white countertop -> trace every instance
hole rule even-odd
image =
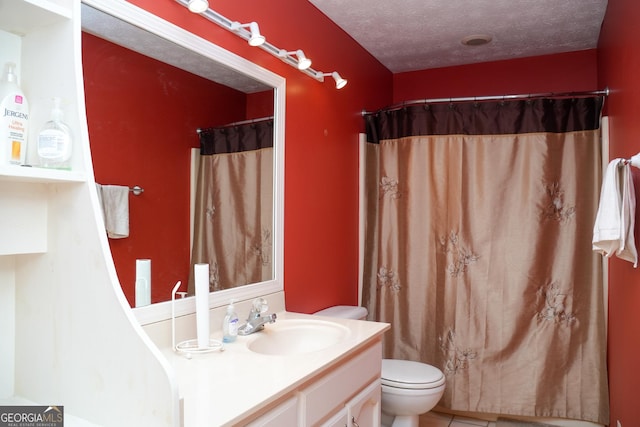
[[[385,323],[323,317],[289,312],[278,312],[276,322],[291,319],[305,319],[330,321],[346,326],[349,330],[347,336],[338,343],[325,349],[306,353],[283,356],[258,354],[248,349],[247,344],[259,337],[262,332],[247,336],[239,336],[236,342],[225,344],[225,350],[204,354],[193,354],[191,360],[167,347],[161,351],[175,370],[178,381],[179,393],[184,405],[184,427],[222,426],[233,425],[246,417],[289,393],[326,368],[338,362],[377,339],[390,327]],[[219,330],[210,337],[214,339],[222,339]]]

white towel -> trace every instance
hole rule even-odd
[[[125,238],[129,236],[129,187],[116,185],[101,185],[97,184],[98,191],[102,206],[103,217],[108,237],[114,239]]]
[[[621,232],[621,199],[620,188],[618,180],[618,166],[622,159],[614,159],[609,164],[605,172],[601,189],[599,205],[593,231],[593,250],[601,253],[608,258],[615,253],[620,247]]]
[[[622,168],[622,182],[623,188],[622,197],[621,220],[621,233],[622,237],[621,245],[615,255],[634,264],[634,269],[638,264],[638,256],[635,241],[635,214],[636,206],[635,191],[630,164],[625,164]]]
[[[632,262],[637,268],[637,253],[635,245],[634,229],[635,215],[635,192],[631,175],[630,165],[625,163],[623,159],[618,158],[611,161],[606,169],[601,190],[599,206],[593,231],[593,250],[609,257],[615,254],[620,258]]]

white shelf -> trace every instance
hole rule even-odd
[[[80,172],[65,170],[47,169],[38,167],[34,167],[11,165],[2,165],[0,168],[0,180],[7,181],[32,182],[45,183],[49,182],[53,183],[60,182],[82,182],[86,180],[85,174]]]
[[[0,0],[0,29],[22,36],[36,29],[48,26],[65,19],[70,19],[72,15],[71,10],[55,2],[48,0]]]
[[[27,142],[27,161],[35,157],[35,147],[34,143],[37,131],[48,118],[50,107],[45,101],[57,96],[70,100],[75,98],[76,77],[74,73],[73,56],[70,49],[61,49],[60,46],[73,46],[73,0],[0,0],[0,34],[2,38],[3,48],[0,54],[0,69],[8,61],[16,63],[19,76],[18,80],[29,101],[29,126]],[[74,171],[44,169],[38,167],[18,166],[6,164],[0,165],[0,181],[48,183],[46,182],[80,182],[86,180],[85,173],[78,170],[82,167],[82,148],[74,147],[73,157],[77,157],[72,165]],[[67,108],[68,123],[71,127],[74,135],[80,135],[77,106],[73,102]],[[73,141],[77,144],[81,145],[81,141]]]

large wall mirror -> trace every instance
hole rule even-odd
[[[262,276],[242,275],[233,282],[211,288],[210,307],[226,305],[230,299],[244,300],[283,290],[283,184],[285,79],[131,4],[106,0],[82,0],[83,67],[88,128],[96,183],[116,189],[140,187],[142,192],[130,191],[128,198],[128,233],[123,237],[108,238],[117,274],[124,294],[142,324],[167,319],[173,310],[179,315],[195,312],[195,303],[192,297],[178,298],[172,308],[172,291],[178,280],[182,283],[180,292],[187,292],[192,262],[192,242],[197,239],[198,219],[194,217],[196,178],[202,130],[227,133],[246,127],[268,129],[273,149],[262,177],[252,181],[268,201],[269,221],[262,231],[263,245],[245,243],[264,263]],[[136,262],[142,259],[151,259],[151,304],[135,308]],[[240,186],[247,179],[242,179],[224,197],[233,199],[250,191]]]

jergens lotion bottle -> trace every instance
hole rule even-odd
[[[7,63],[0,84],[0,164],[7,164],[24,165],[26,160],[27,129],[28,125],[29,113],[28,102],[18,84],[14,63]]]

